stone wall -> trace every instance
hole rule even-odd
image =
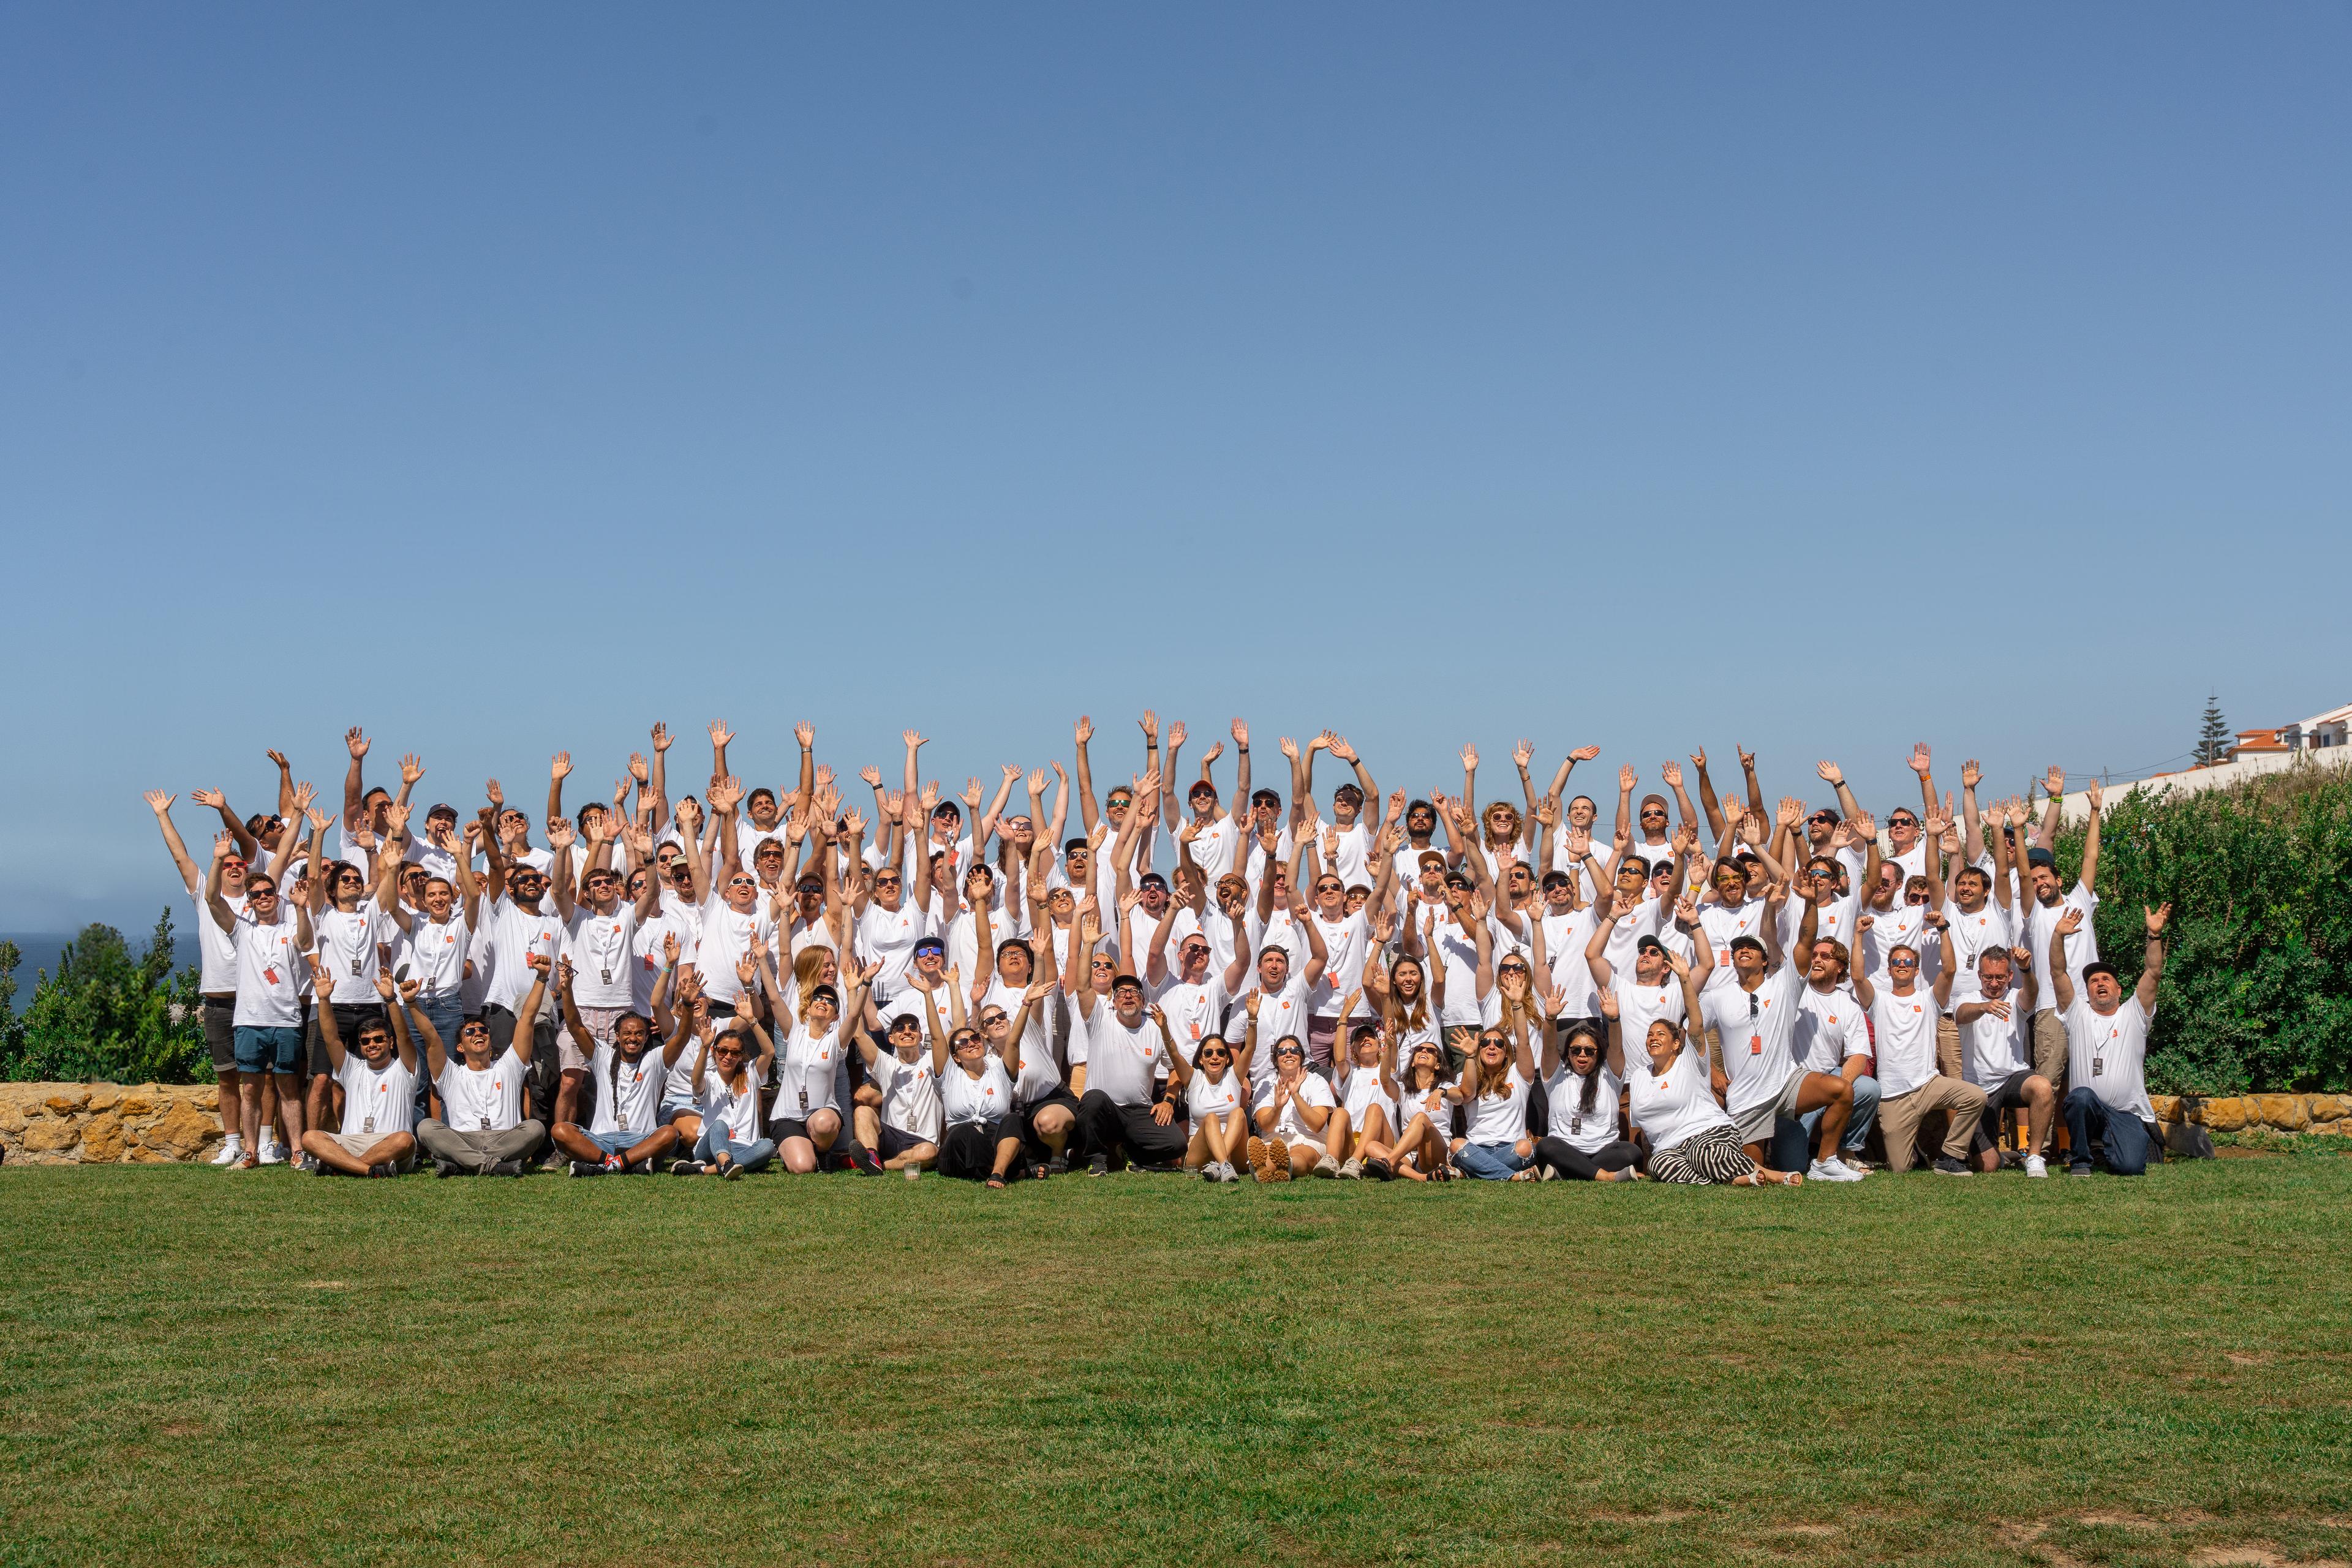
[[[2281,1132],[2333,1133],[2352,1136],[2352,1096],[2297,1095],[2251,1095],[2216,1098],[2151,1096],[2149,1100],[2160,1122],[2173,1124],[2185,1120],[2214,1131],[2270,1131]]]
[[[144,1085],[126,1088],[110,1084],[0,1083],[0,1143],[8,1164],[55,1164],[174,1162],[210,1159],[222,1142],[217,1085]]]

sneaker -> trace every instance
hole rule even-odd
[[[435,1173],[437,1178],[449,1178],[460,1174],[459,1168],[454,1163],[445,1161],[436,1160],[435,1165]]]
[[[260,1163],[259,1157],[257,1152],[248,1150],[240,1156],[236,1168],[241,1171],[249,1171],[257,1168]]]
[[[1959,1176],[1972,1176],[1975,1173],[1972,1168],[1964,1161],[1947,1155],[1941,1155],[1935,1160],[1933,1168],[1937,1174]]]
[[[1557,1178],[1558,1173],[1552,1165],[1546,1163],[1536,1168],[1535,1179],[1539,1182],[1550,1182]]]
[[[314,1157],[305,1154],[296,1167],[314,1175],[322,1177],[331,1173],[331,1169]]]
[[[398,1173],[393,1164],[380,1163],[370,1167],[367,1175],[371,1178],[393,1178]]]
[[[884,1163],[877,1152],[869,1147],[861,1147],[854,1152],[852,1159],[853,1168],[862,1174],[872,1175],[883,1174],[885,1168]]]
[[[1340,1175],[1342,1168],[1339,1162],[1327,1152],[1318,1157],[1310,1173],[1314,1177],[1333,1178]]]
[[[1833,1155],[1827,1160],[1814,1162],[1811,1171],[1811,1179],[1841,1182],[1858,1182],[1864,1179],[1864,1173],[1847,1165],[1837,1156]]]
[[[2043,1156],[2030,1154],[2024,1160],[2024,1171],[2027,1177],[2033,1179],[2045,1179],[2047,1175],[2047,1166]]]
[[[226,1141],[222,1147],[208,1163],[215,1167],[225,1167],[236,1164],[243,1159],[245,1152],[242,1139]]]
[[[258,1163],[262,1165],[274,1165],[287,1163],[287,1154],[283,1147],[272,1140],[264,1143],[258,1154]]]
[[[1352,1157],[1340,1165],[1338,1173],[1342,1179],[1361,1180],[1364,1174],[1364,1161],[1360,1157]]]
[[[1069,1168],[1069,1162],[1066,1152],[1055,1152],[1045,1162],[1043,1170],[1045,1174],[1051,1176],[1066,1174]]]
[[[603,1173],[606,1168],[602,1163],[593,1161],[573,1159],[567,1163],[567,1174],[572,1177],[592,1176]]]
[[[1245,1147],[1245,1159],[1256,1181],[1265,1182],[1274,1179],[1270,1173],[1271,1159],[1270,1145],[1264,1140],[1254,1135],[1247,1140]]]
[[[510,1159],[494,1163],[485,1173],[491,1175],[520,1179],[524,1173],[524,1164],[520,1159]]]
[[[624,1156],[618,1153],[607,1155],[602,1165],[602,1169],[608,1173],[625,1173],[629,1168],[627,1162]]]
[[[1221,1162],[1212,1161],[1205,1163],[1201,1170],[1201,1176],[1204,1181],[1213,1183],[1222,1181]]]
[[[1290,1147],[1286,1142],[1278,1139],[1266,1142],[1267,1172],[1260,1180],[1276,1182],[1289,1182],[1295,1174]]]
[[[1090,1158],[1087,1174],[1094,1176],[1100,1176],[1108,1173],[1109,1167],[1107,1156],[1098,1152]]]
[[[672,1163],[669,1168],[671,1173],[677,1175],[698,1175],[702,1173],[703,1166],[699,1162],[690,1159],[681,1159]]]
[[[2081,1162],[2069,1164],[2069,1176],[2087,1177],[2095,1174],[2095,1167],[2089,1162]]]
[[[739,1180],[743,1173],[740,1163],[732,1160],[727,1160],[721,1165],[721,1174],[723,1179],[729,1181]]]

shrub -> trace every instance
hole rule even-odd
[[[14,1006],[20,952],[11,943],[0,943],[0,1078],[16,1081],[196,1082],[212,1078],[210,1057],[203,1037],[198,968],[173,969],[173,924],[168,908],[159,919],[143,953],[135,959],[119,931],[101,924],[89,925],[61,954],[56,974],[40,973],[28,1005],[20,1015]]]
[[[2128,985],[2137,982],[2142,952],[2142,906],[2171,901],[2175,910],[2146,1070],[2154,1092],[2343,1092],[2352,1079],[2352,772],[2307,766],[2195,795],[2137,788],[2110,804],[2103,821],[2095,924],[2100,949]],[[2084,828],[2063,831],[2053,849],[2069,885],[2079,870]]]

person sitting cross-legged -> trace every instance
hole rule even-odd
[[[344,1092],[341,1131],[331,1133],[316,1127],[304,1132],[300,1148],[312,1157],[312,1173],[386,1178],[414,1169],[418,1142],[413,1131],[417,1058],[405,1015],[420,985],[415,980],[401,983],[396,999],[392,978],[378,971],[373,987],[384,1001],[391,1025],[382,1016],[366,1016],[356,1027],[356,1052],[345,1049],[334,1008],[321,1005],[316,1014],[332,1075]],[[330,984],[324,962],[315,954],[310,959],[320,985]]]
[[[412,1015],[411,1024],[425,1038],[426,1063],[442,1102],[443,1117],[425,1119],[416,1129],[416,1141],[434,1161],[436,1175],[481,1174],[520,1177],[525,1161],[537,1151],[546,1137],[544,1124],[521,1114],[533,1048],[533,1029],[517,1027],[506,1050],[494,1054],[490,1027],[483,1018],[468,1019],[459,1027],[457,1056],[448,1055],[436,1028],[422,1015]],[[551,959],[543,952],[531,952],[522,955],[532,978],[513,1016],[520,1019],[536,1019],[544,994]]]

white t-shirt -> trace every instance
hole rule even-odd
[[[2011,1017],[2004,1019],[1987,1012],[1958,1026],[1961,1038],[1964,1081],[1985,1088],[1997,1087],[2012,1074],[2032,1068],[2031,1016],[2018,1006],[2019,994],[2013,987],[2005,998],[2011,1005]]]
[[[1205,1072],[1195,1071],[1190,1079],[1187,1089],[1187,1109],[1189,1117],[1196,1121],[1211,1116],[1224,1116],[1243,1106],[1244,1088],[1241,1076],[1228,1068],[1221,1079],[1212,1081]]]
[[[200,957],[200,993],[212,997],[234,994],[237,986],[237,964],[234,935],[218,925],[201,892],[194,899]],[[220,897],[234,914],[241,914],[247,904],[242,895],[232,896],[224,891]]]
[[[529,1070],[528,1065],[510,1047],[484,1069],[475,1070],[454,1054],[448,1056],[436,1083],[449,1128],[461,1132],[505,1131],[520,1125],[522,1100]]]
[[[873,983],[873,993],[877,1000],[887,1000],[905,986],[904,975],[912,962],[914,944],[932,931],[929,917],[908,897],[897,910],[887,910],[878,902],[869,902],[864,914],[856,918],[853,944],[860,963],[878,962],[883,965]]]
[[[1559,1017],[1587,1017],[1599,1016],[1598,993],[1585,952],[1595,922],[1592,909],[1589,905],[1567,914],[1547,914],[1541,917],[1545,947],[1552,984],[1565,994]],[[1624,977],[1630,981],[1633,973],[1629,967]]]
[[[628,1008],[634,1005],[633,938],[637,922],[635,906],[624,899],[611,914],[599,914],[588,903],[578,904],[566,929],[564,951],[574,965],[574,1000],[580,1007]],[[656,948],[656,976],[660,959]]]
[[[700,907],[700,926],[695,961],[706,995],[711,1003],[742,1007],[746,993],[736,967],[756,939],[762,947],[773,952],[776,927],[764,901],[755,898],[750,910],[738,910],[727,903],[723,892],[715,889]]]
[[[2103,1016],[2093,1009],[2086,995],[2080,994],[2064,1016],[2069,1043],[2069,1085],[2088,1088],[2112,1110],[2130,1113],[2149,1123],[2156,1120],[2144,1083],[2144,1063],[2149,1018],[2134,993],[2126,993],[2115,1014]]]
[[[341,1131],[344,1136],[386,1135],[413,1131],[416,1075],[394,1053],[381,1069],[373,1068],[357,1050],[349,1050],[335,1076],[345,1095]]]
[[[1853,991],[1842,984],[1824,993],[1806,983],[1800,993],[1791,1049],[1797,1061],[1803,1071],[1838,1076],[1847,1057],[1871,1055],[1871,1044],[1861,1004]]]
[[[1469,1107],[1467,1142],[1473,1144],[1511,1144],[1526,1134],[1526,1107],[1531,1084],[1515,1061],[1508,1066],[1507,1086],[1505,1092],[1469,1098],[1467,1090],[1476,1073],[1475,1058],[1465,1065],[1461,1079],[1457,1080],[1454,1099]]]
[[[1620,1036],[1628,1059],[1644,1050],[1650,1025],[1661,1017],[1680,1026],[1686,1022],[1687,1009],[1680,980],[1670,975],[1665,984],[1655,987],[1641,984],[1630,972],[1616,979],[1611,989],[1618,1003]]]
[[[1582,1110],[1586,1079],[1563,1064],[1547,1082],[1549,1133],[1585,1153],[1596,1153],[1617,1139],[1622,1079],[1603,1063],[1596,1064],[1592,1110]]]
[[[757,1141],[760,1096],[765,1079],[757,1060],[745,1062],[741,1069],[743,1088],[740,1092],[730,1088],[722,1075],[713,1067],[705,1066],[699,1108],[704,1122],[720,1127],[729,1141],[742,1145]],[[829,1094],[831,1079],[829,1072],[824,1079]]]
[[[1479,996],[1476,990],[1478,954],[1475,935],[1469,927],[1442,916],[1433,927],[1433,956],[1444,967],[1444,996],[1440,1023],[1447,1026],[1478,1026],[1486,1022],[1485,998]]]
[[[1317,1073],[1302,1073],[1296,1093],[1286,1098],[1275,1122],[1275,1132],[1285,1141],[1320,1142],[1325,1132],[1309,1127],[1301,1110],[1301,1105],[1336,1109],[1338,1102],[1328,1082]],[[1276,1089],[1271,1085],[1258,1098],[1258,1108],[1262,1109],[1272,1102]]]
[[[1285,1036],[1296,1036],[1303,1045],[1307,1035],[1307,986],[1295,971],[1279,993],[1265,991],[1262,984],[1254,987],[1262,996],[1257,1020],[1257,1046],[1249,1066],[1254,1089],[1261,1090],[1275,1079],[1274,1045]],[[1237,1046],[1246,1039],[1250,1019],[1244,1005],[1233,1007],[1223,1029],[1228,1042]]]
[[[614,1044],[601,1042],[595,1047],[591,1068],[596,1100],[588,1131],[596,1134],[649,1134],[660,1125],[659,1112],[668,1074],[659,1044],[652,1044],[633,1062],[622,1057]]]
[[[1394,1131],[1395,1103],[1383,1086],[1379,1069],[1375,1068],[1347,1068],[1335,1070],[1333,1081],[1342,1107],[1348,1112],[1351,1127],[1361,1130],[1366,1110],[1376,1104],[1381,1109]],[[1346,1043],[1341,1041],[1342,1054],[1347,1054]]]
[[[1668,1151],[1713,1128],[1733,1126],[1731,1120],[1712,1096],[1708,1072],[1700,1054],[1686,1042],[1664,1075],[1653,1073],[1647,1052],[1630,1043],[1625,1052],[1632,1121],[1642,1131],[1654,1151]]]
[[[1983,952],[1994,949],[2006,950],[2014,944],[2009,914],[1989,899],[1983,906],[1972,912],[1962,911],[1955,903],[1945,910],[1952,942],[1954,969],[1948,1000],[1955,1012],[1962,1003],[1975,1001],[1981,995],[1981,981],[1977,960]]]
[[[1907,905],[1899,900],[1887,911],[1870,911],[1873,924],[1858,934],[1853,967],[1877,988],[1885,988],[1885,954],[1895,946],[1910,946],[1922,959],[1918,974],[1923,982],[1928,978],[1929,950],[1937,944],[1925,939],[1929,935],[1926,928],[1927,904]]]
[[[1871,1015],[1874,1030],[1875,1073],[1883,1098],[1891,1099],[1912,1092],[1939,1075],[1937,1053],[1937,1027],[1938,1014],[1932,994],[1924,984],[1916,983],[1910,994],[1899,995],[1885,985],[1874,986]]]
[[[867,1079],[883,1099],[877,1113],[882,1122],[906,1135],[935,1142],[940,1134],[942,1116],[941,1080],[935,1075],[929,1047],[920,1049],[913,1061],[903,1060],[885,1047],[866,1069]],[[971,1082],[951,1061],[947,1070],[948,1079]],[[1000,1108],[990,1114],[998,1116],[1010,1100],[1009,1083],[1004,1097],[991,1103]],[[990,1067],[998,1081],[1005,1079],[1001,1065],[991,1058]]]
[[[1363,910],[1331,922],[1311,910],[1308,918],[1314,921],[1326,946],[1328,962],[1308,1002],[1313,1017],[1334,1017],[1348,991],[1360,989],[1364,964],[1371,945],[1370,925]],[[1372,1016],[1369,1003],[1360,995],[1350,1017],[1362,1018]]]
[[[666,963],[666,938],[675,933],[679,942],[678,963],[681,966],[696,963],[699,946],[689,924],[666,910],[635,925],[631,931],[629,951],[630,985],[629,1010],[652,1017],[652,998]]]
[[[2074,993],[2079,1000],[2084,993],[2083,969],[2100,956],[2094,927],[2094,913],[2100,900],[2090,888],[2079,880],[2056,906],[2043,906],[2035,899],[2027,913],[2027,942],[2038,973],[2048,970],[2048,957],[2056,924],[2069,908],[2082,911],[2082,923],[2066,940],[2066,964]],[[2042,1005],[2053,1005],[2054,985],[2045,977],[2039,1000]]]
[[[940,1081],[937,1098],[940,1113],[949,1126],[982,1125],[1006,1117],[1013,1110],[1015,1092],[1000,1059],[991,1056],[978,1079],[973,1078],[951,1061]]]
[[[1089,1091],[1102,1090],[1116,1106],[1129,1107],[1150,1104],[1165,1053],[1160,1028],[1146,1012],[1133,1027],[1121,1023],[1108,996],[1093,1000],[1091,1015],[1082,1016],[1086,1043],[1087,1086]]]
[[[563,925],[552,910],[528,910],[502,894],[485,905],[483,924],[491,950],[491,965],[485,1002],[514,1012],[530,991],[535,973],[526,961],[533,954],[555,958]],[[552,993],[555,984],[551,975],[547,988]]]
[[[333,982],[330,1002],[345,1005],[374,1005],[381,1001],[373,983],[381,971],[380,944],[388,944],[397,926],[372,898],[362,900],[354,910],[347,912],[330,906],[317,912],[311,921],[318,951]]]
[[[836,1069],[843,1048],[837,1025],[820,1037],[812,1035],[805,1024],[797,1021],[776,1055],[776,1090],[772,1111],[772,1120],[803,1121],[821,1110],[835,1108]]]
[[[236,998],[233,1020],[236,1026],[288,1027],[301,1023],[299,980],[307,975],[308,966],[298,942],[297,918],[282,896],[277,902],[280,918],[274,925],[258,922],[250,905],[239,910],[229,932],[236,954]],[[205,920],[213,920],[208,909]]]
[[[1222,973],[1213,971],[1200,983],[1188,983],[1173,977],[1162,984],[1152,996],[1153,1003],[1161,1008],[1179,1049],[1186,1053],[1188,1060],[1197,1051],[1200,1042],[1222,1031],[1230,1001],[1224,991]]]
[[[419,982],[417,1002],[457,1000],[464,984],[464,970],[473,934],[461,900],[453,903],[447,921],[436,923],[423,910],[410,910],[411,930],[394,938],[394,970],[407,969],[407,978]]]
[[[1709,987],[1702,996],[1706,1024],[1717,1029],[1723,1065],[1730,1082],[1725,1104],[1732,1117],[1777,1100],[1799,1066],[1791,1049],[1799,992],[1805,988],[1793,965],[1786,963],[1765,976],[1753,994],[1737,984]]]
[[[1731,961],[1730,942],[1742,936],[1761,940],[1769,908],[1765,900],[1754,897],[1736,907],[1716,902],[1703,903],[1699,909],[1699,923],[1709,941],[1715,965],[1702,986],[1710,994],[1727,985],[1738,985]]]

